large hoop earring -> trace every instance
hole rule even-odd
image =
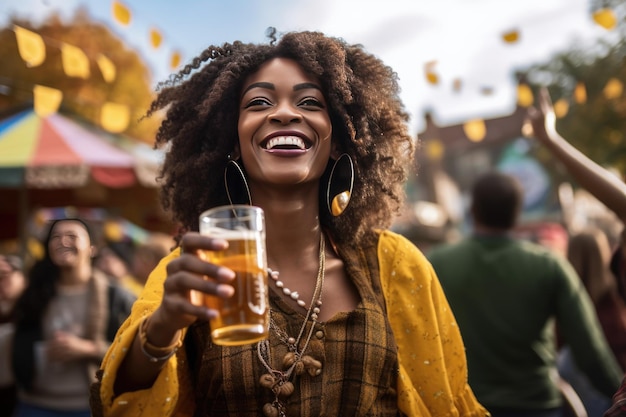
[[[335,161],[329,176],[326,197],[327,207],[331,215],[334,217],[341,215],[346,209],[350,201],[353,188],[354,176],[354,171],[353,162],[349,154],[344,153]]]
[[[240,204],[251,205],[251,195],[244,171],[243,170],[236,160],[231,159],[230,154],[224,170],[224,185],[228,199],[231,205]]]

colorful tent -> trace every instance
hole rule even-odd
[[[42,118],[29,109],[0,120],[0,240],[16,238],[24,235],[26,222],[36,209],[51,207],[93,207],[104,208],[149,230],[161,230],[170,227],[166,216],[160,208],[156,178],[164,153],[153,149],[148,145],[121,135],[112,134],[84,121],[61,114],[55,114]]]
[[[80,121],[58,114],[54,114],[44,118],[40,117],[32,110],[22,112],[0,121],[0,188],[18,188],[22,187],[42,189],[71,188],[85,185],[91,179],[107,187],[122,188],[131,186],[138,182],[145,186],[156,186],[155,177],[162,154],[152,149],[148,145],[118,136],[114,136],[103,130],[99,130]]]

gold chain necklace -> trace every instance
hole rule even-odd
[[[259,382],[262,386],[271,390],[274,394],[274,401],[263,406],[263,414],[267,417],[286,417],[285,407],[280,399],[290,396],[294,391],[294,385],[290,380],[293,374],[300,375],[306,370],[312,377],[320,374],[322,366],[320,362],[305,354],[312,336],[320,311],[322,290],[325,274],[325,240],[322,232],[320,236],[319,265],[315,287],[311,302],[297,338],[289,337],[285,331],[279,328],[271,317],[270,309],[270,327],[277,335],[281,341],[287,345],[288,351],[283,360],[283,371],[274,369],[270,365],[271,359],[269,342],[267,339],[257,343],[257,354],[267,373],[262,375]],[[298,348],[310,318],[312,322],[301,350]]]

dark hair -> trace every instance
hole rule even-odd
[[[336,241],[357,242],[368,236],[371,229],[388,227],[403,203],[404,195],[403,185],[412,159],[414,144],[407,127],[408,116],[400,100],[396,73],[375,56],[364,51],[362,45],[350,45],[341,39],[329,37],[317,32],[289,32],[267,44],[226,43],[221,46],[210,46],[166,82],[159,84],[159,94],[148,111],[149,115],[166,108],[166,116],[157,133],[156,146],[170,145],[160,175],[162,180],[161,201],[164,208],[171,211],[174,220],[181,223],[184,229],[197,231],[198,215],[208,208],[228,203],[224,187],[224,170],[228,156],[238,144],[237,122],[240,93],[244,80],[265,62],[276,57],[294,59],[308,73],[318,78],[329,106],[334,139],[341,151],[349,154],[354,161],[355,179],[350,205],[341,217],[333,218],[326,212],[324,199],[320,197],[320,220]]]
[[[16,303],[15,309],[18,325],[22,325],[27,327],[36,326],[43,315],[50,301],[56,294],[56,284],[60,277],[60,268],[51,260],[49,249],[49,244],[53,230],[56,224],[67,221],[77,222],[83,225],[89,235],[90,241],[93,242],[93,236],[90,228],[87,222],[79,218],[65,218],[53,220],[49,223],[46,234],[42,242],[44,249],[44,257],[33,264],[28,273],[28,285]]]
[[[507,230],[514,227],[522,208],[523,196],[523,190],[518,180],[514,177],[510,175],[495,171],[491,171],[479,177],[474,184],[472,191],[472,203],[471,207],[473,216],[475,221],[482,225],[493,228]]]

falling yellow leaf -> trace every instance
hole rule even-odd
[[[562,98],[555,102],[553,106],[555,115],[557,118],[561,118],[565,116],[568,113],[569,109],[569,105],[568,101]]]
[[[150,41],[153,48],[158,49],[162,42],[162,37],[161,32],[154,28],[150,30]]]
[[[529,107],[533,104],[534,100],[533,92],[530,87],[526,84],[519,84],[517,88],[517,102],[519,106],[525,108]]]
[[[458,92],[460,92],[462,88],[462,80],[458,78],[457,78],[453,80],[453,91]]]
[[[512,30],[502,34],[502,36],[503,40],[507,43],[514,43],[518,41],[519,39],[519,32],[516,30]]]
[[[426,63],[425,62],[424,69],[426,78],[428,82],[429,83],[434,85],[438,84],[439,80],[439,78],[435,71],[435,66],[437,62],[438,61],[430,61]]]
[[[87,79],[90,74],[89,60],[83,51],[79,48],[64,42],[61,47],[62,57],[62,64],[64,71],[67,76]]]
[[[99,67],[104,80],[108,83],[112,83],[116,77],[116,67],[114,63],[107,57],[105,55],[99,54],[97,59],[97,63]]]
[[[172,54],[170,61],[170,65],[171,69],[177,69],[181,62],[181,56],[180,52],[176,51]]]
[[[34,103],[34,112],[41,117],[45,117],[58,111],[63,95],[60,90],[40,85],[35,85],[33,89]]]
[[[428,158],[432,160],[440,160],[444,153],[444,147],[442,143],[439,139],[431,139],[426,142],[426,153]]]
[[[46,51],[45,44],[40,35],[18,26],[14,25],[14,30],[16,37],[18,49],[21,58],[24,60],[28,67],[35,67],[42,64],[46,57]]]
[[[106,102],[102,107],[100,121],[103,128],[111,132],[116,133],[124,131],[128,126],[130,118],[129,110],[128,106],[110,102]]]
[[[603,92],[604,96],[609,100],[613,99],[618,98],[622,95],[623,89],[623,83],[616,78],[611,78],[604,87]]]
[[[617,23],[617,19],[614,13],[611,9],[607,8],[603,8],[598,10],[593,13],[593,19],[597,24],[606,29],[609,30],[613,29]]]
[[[485,122],[481,119],[476,119],[465,122],[463,126],[463,129],[466,135],[471,141],[476,142],[480,142],[485,138],[486,134],[486,127]]]
[[[29,254],[36,260],[40,260],[43,259],[45,250],[42,244],[38,239],[32,237],[27,239],[27,246]]]
[[[122,3],[118,1],[113,1],[112,9],[114,19],[119,23],[125,26],[129,24],[131,20],[131,13],[129,9]]]
[[[574,98],[576,102],[576,103],[581,104],[585,103],[587,99],[586,87],[583,83],[579,82],[576,86],[574,92]]]
[[[429,83],[434,85],[438,84],[439,80],[439,79],[436,73],[432,72],[427,72],[426,74],[426,78]]]
[[[106,221],[103,226],[104,235],[107,240],[113,242],[118,242],[122,240],[124,236],[124,233],[121,226],[118,222],[112,221]]]

